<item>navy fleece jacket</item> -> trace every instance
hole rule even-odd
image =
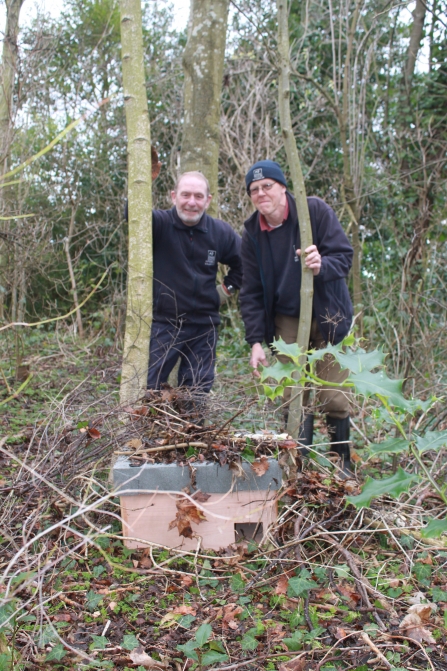
[[[257,342],[272,344],[275,333],[275,314],[280,313],[298,317],[300,312],[301,262],[294,252],[301,247],[295,199],[287,192],[289,207],[288,219],[277,230],[261,231],[259,223],[259,213],[255,212],[244,224],[245,228],[242,239],[243,284],[240,296],[242,315],[246,331],[246,340],[251,345]],[[353,250],[334,211],[321,199],[312,196],[308,200],[313,240],[322,258],[320,273],[314,279],[313,315],[317,320],[321,334],[326,342],[337,344],[348,334],[352,320],[353,311],[346,281],[352,262]]]
[[[219,263],[229,266],[230,270],[224,280],[225,285],[239,289],[242,281],[242,268],[240,254],[241,238],[227,222],[213,218],[205,213],[195,226],[186,226],[177,215],[176,208],[168,210],[153,210],[154,281],[153,288],[153,321],[169,323],[181,321],[197,324],[219,324],[219,296],[216,289],[216,275]]]

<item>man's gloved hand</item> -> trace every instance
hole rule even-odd
[[[220,300],[220,305],[226,303],[231,296],[232,292],[228,290],[224,283],[222,283],[216,286],[216,287]]]

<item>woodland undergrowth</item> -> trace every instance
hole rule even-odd
[[[65,333],[35,331],[24,362],[23,382],[14,380],[12,363],[2,364],[0,470],[0,576],[0,669],[72,669],[84,668],[185,670],[191,668],[326,671],[381,669],[447,669],[447,538],[443,536],[424,538],[425,520],[445,515],[445,504],[436,489],[424,478],[393,499],[385,493],[373,499],[368,508],[357,508],[346,500],[359,494],[366,476],[388,478],[400,467],[412,473],[420,468],[411,453],[374,453],[367,446],[381,441],[381,413],[373,401],[359,401],[353,422],[355,477],[343,481],[336,460],[328,457],[324,423],[318,419],[313,458],[302,461],[295,442],[272,434],[281,430],[280,404],[260,398],[244,363],[232,347],[220,352],[218,381],[208,406],[194,405],[184,392],[167,388],[131,408],[118,408],[119,352],[102,337],[83,345]],[[118,497],[111,490],[108,478],[111,453],[127,453],[136,464],[152,460],[195,462],[206,458],[237,465],[241,460],[264,465],[266,456],[276,456],[289,466],[289,478],[279,493],[279,515],[276,524],[256,540],[245,539],[216,553],[200,548],[200,527],[193,515],[190,526],[198,544],[195,551],[174,550],[150,544],[137,552],[123,546]],[[432,463],[431,478],[444,477],[445,447],[434,453],[424,452],[425,465]],[[14,398],[15,390],[29,378],[27,385]]]

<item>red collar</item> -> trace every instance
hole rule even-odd
[[[269,231],[275,230],[276,227],[273,227],[268,224],[263,214],[259,213],[259,220],[260,230],[262,231],[266,231],[271,232]],[[286,205],[285,207],[283,223],[287,220],[289,213],[289,204],[287,198],[286,200]]]

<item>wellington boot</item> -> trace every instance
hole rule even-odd
[[[341,463],[340,466],[341,470],[340,475],[345,479],[353,477],[350,456],[350,446],[349,442],[350,432],[350,420],[349,416],[342,419],[335,418],[327,416],[327,427],[331,445],[330,451],[339,455]]]

